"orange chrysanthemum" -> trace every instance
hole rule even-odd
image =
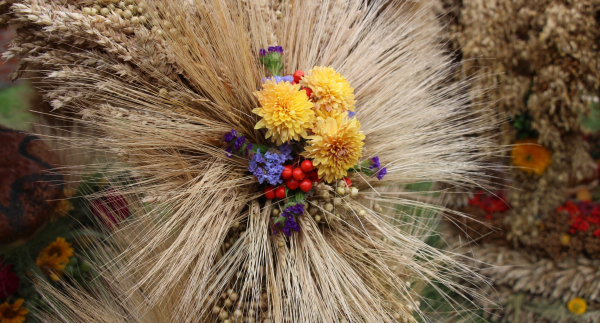
[[[47,276],[56,282],[62,276],[62,272],[69,261],[69,258],[74,255],[74,251],[70,243],[67,243],[64,238],[58,237],[54,242],[50,243],[47,247],[40,251],[36,260],[36,264],[42,271]]]
[[[279,145],[290,140],[299,140],[308,136],[307,130],[311,129],[315,119],[315,115],[313,109],[313,103],[309,101],[305,90],[300,90],[300,85],[287,82],[277,82],[268,79],[263,85],[261,91],[254,92],[261,104],[261,108],[254,109],[253,112],[263,118],[256,124],[255,129],[268,128],[265,138],[270,138]]]
[[[336,110],[339,114],[348,110],[354,111],[355,98],[354,95],[354,90],[343,76],[330,67],[323,67],[315,66],[301,79],[300,84],[304,87],[309,87],[312,91],[312,97],[316,98],[315,106],[317,110],[324,110],[328,111]]]
[[[323,178],[327,182],[332,182],[347,175],[347,170],[356,165],[361,155],[365,135],[360,130],[360,124],[356,118],[349,119],[343,114],[338,114],[335,118],[329,117],[324,120],[319,120],[315,129],[315,135],[308,137],[309,141],[305,151],[304,156],[313,160],[313,164],[318,170],[318,175]]]
[[[59,262],[56,258],[48,257],[38,257],[36,260],[36,264],[45,275],[54,281],[58,281],[62,277],[62,273],[66,265],[66,263]]]
[[[21,298],[16,300],[12,305],[7,302],[0,304],[0,323],[21,323],[26,320],[26,316],[29,312],[29,310],[23,307],[24,299]]]
[[[74,251],[70,243],[66,242],[65,238],[58,237],[55,241],[51,243],[39,253],[38,258],[56,258],[59,263],[68,263],[70,257],[74,256]]]
[[[577,297],[575,297],[568,302],[567,306],[570,312],[571,312],[576,315],[580,315],[585,313],[587,309],[587,304],[585,300],[581,298]]]
[[[537,144],[536,140],[528,139],[527,140],[517,141],[511,152],[513,159],[513,164],[525,172],[534,173],[541,176],[544,172],[551,163],[551,152],[546,148]]]

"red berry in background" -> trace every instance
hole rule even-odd
[[[304,88],[304,90],[305,90],[308,97],[309,98],[311,98],[312,94],[312,90],[309,88]]]
[[[275,194],[277,198],[282,199],[286,197],[285,187],[284,186],[280,186],[275,190]]]
[[[298,70],[293,73],[294,81],[294,82],[299,83],[301,79],[302,79],[305,74],[302,70]]]
[[[296,190],[299,186],[299,181],[298,181],[293,178],[286,180],[286,185],[289,190]]]
[[[345,183],[346,181],[346,186],[349,187],[352,185],[352,181],[348,178],[344,178]]]
[[[299,167],[295,167],[293,171],[293,178],[298,181],[300,181],[304,179],[306,175],[306,173]]]
[[[269,187],[265,188],[265,197],[270,200],[274,199],[276,194],[275,192],[275,188],[271,186],[267,186]]]
[[[312,171],[313,169],[313,165],[311,161],[309,160],[304,160],[301,164],[301,169],[306,173],[308,173]]]
[[[307,192],[312,188],[312,183],[310,179],[303,179],[299,186],[302,191],[306,193]]]
[[[284,179],[288,179],[292,178],[293,166],[291,165],[286,165],[285,167],[284,165],[284,170],[282,172],[281,177]]]
[[[318,171],[316,170],[314,170],[307,174],[307,178],[309,179],[313,182],[319,182]]]

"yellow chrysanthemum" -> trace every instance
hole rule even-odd
[[[329,117],[325,120],[320,120],[315,128],[315,135],[308,137],[309,141],[307,146],[303,155],[308,158],[313,160],[313,164],[318,170],[318,175],[326,181],[330,183],[347,175],[347,170],[356,165],[361,155],[363,145],[364,135],[360,130],[360,124],[356,118],[348,119],[346,115],[342,114],[338,114],[336,118]]]
[[[12,305],[7,302],[0,304],[0,323],[21,323],[26,320],[26,316],[29,312],[29,310],[23,307],[24,299],[21,298],[16,300]]]
[[[261,90],[255,93],[261,104],[261,108],[254,109],[253,112],[263,118],[256,124],[255,129],[268,128],[265,138],[270,138],[279,145],[290,140],[299,140],[308,136],[307,130],[311,129],[315,119],[315,115],[313,109],[313,103],[309,101],[305,90],[300,90],[300,85],[294,85],[288,82],[282,82],[276,83],[268,79],[263,85]]]
[[[528,139],[527,140],[517,141],[514,146],[511,152],[513,159],[513,164],[525,172],[534,173],[541,176],[551,163],[551,152],[546,148],[537,144],[536,140]]]
[[[65,238],[59,237],[54,241],[50,243],[46,248],[39,252],[38,258],[56,258],[58,263],[68,263],[70,257],[74,256],[74,251],[70,243],[66,242]]]
[[[322,109],[328,111],[336,110],[341,113],[347,110],[354,111],[354,106],[355,102],[354,95],[354,90],[343,76],[330,67],[322,67],[316,66],[304,76],[300,82],[301,86],[312,89],[312,97],[316,98],[315,106],[317,110]]]
[[[569,311],[576,315],[580,315],[585,313],[587,309],[587,304],[585,300],[581,298],[577,297],[570,300],[567,305]]]

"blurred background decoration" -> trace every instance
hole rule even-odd
[[[452,51],[457,63],[456,80],[472,79],[473,107],[492,106],[500,120],[507,120],[496,133],[499,144],[507,146],[505,155],[498,158],[498,172],[489,173],[498,190],[448,194],[448,200],[455,210],[472,215],[471,220],[451,214],[446,227],[450,247],[482,262],[472,264],[493,280],[504,309],[466,313],[448,312],[454,321],[485,320],[504,322],[600,322],[600,191],[597,187],[600,161],[600,118],[598,106],[599,80],[600,0],[563,1],[559,0],[443,0],[440,9],[443,23],[448,25],[446,38],[448,50]]]

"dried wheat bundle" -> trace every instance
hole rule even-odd
[[[488,138],[475,135],[494,127],[485,114],[470,114],[464,83],[446,84],[452,65],[438,42],[439,27],[427,1],[326,1],[148,0],[144,2],[101,0],[14,0],[0,2],[1,22],[19,25],[18,34],[4,58],[21,57],[21,71],[30,70],[45,74],[40,86],[55,109],[68,110],[87,130],[71,144],[121,158],[106,171],[109,175],[127,171],[135,180],[120,183],[119,192],[141,202],[137,214],[115,236],[111,247],[98,247],[96,259],[108,262],[102,279],[109,288],[87,294],[72,290],[66,295],[51,289],[46,295],[55,300],[57,312],[48,321],[107,322],[410,322],[419,310],[418,293],[408,285],[440,283],[459,294],[482,298],[482,293],[458,284],[454,280],[485,281],[467,266],[425,243],[441,209],[407,197],[401,185],[423,182],[443,182],[455,186],[485,183],[485,152],[494,146]],[[262,146],[280,157],[290,141],[307,149],[294,158],[310,158],[320,170],[308,190],[274,201],[260,179],[248,170]],[[299,115],[314,123],[293,128],[272,128],[265,113],[268,91],[292,98]],[[352,140],[331,159],[316,157],[319,140],[342,128]],[[273,233],[292,198],[299,198],[293,232]],[[344,100],[322,89],[317,74],[337,79]],[[276,79],[282,69],[285,75],[298,70],[308,71],[298,86],[295,79]],[[279,182],[279,175],[266,181]]]

